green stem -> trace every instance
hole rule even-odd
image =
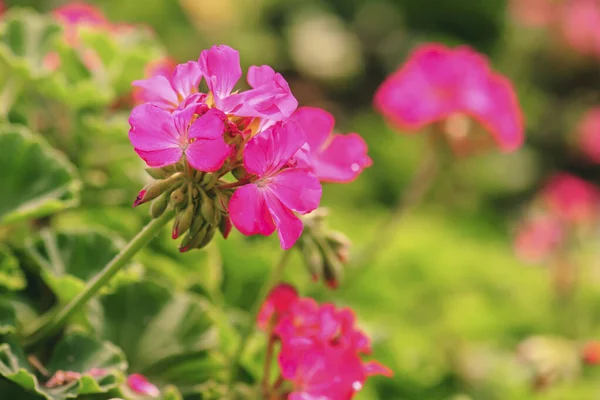
[[[103,270],[90,281],[84,290],[80,293],[68,303],[56,312],[52,312],[41,317],[38,324],[34,324],[32,331],[25,340],[25,346],[30,347],[57,332],[73,314],[79,310],[103,287],[109,282],[111,278],[125,266],[132,258],[137,253],[150,242],[159,231],[174,217],[175,210],[167,210],[163,215],[158,218],[154,219],[143,229],[105,266]]]
[[[237,375],[237,367],[245,349],[249,339],[254,330],[257,317],[261,307],[264,301],[273,287],[280,281],[283,274],[283,270],[287,263],[291,254],[291,249],[284,252],[272,272],[270,277],[261,288],[259,293],[251,309],[251,318],[244,329],[238,346],[234,354],[230,365],[229,388],[232,389]]]

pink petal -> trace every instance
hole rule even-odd
[[[267,206],[277,229],[282,249],[287,250],[293,246],[300,236],[303,230],[303,224],[298,217],[297,218],[290,209],[284,206],[280,200],[273,194],[265,190],[265,198]]]
[[[579,145],[579,150],[591,161],[600,165],[600,107],[596,107],[586,112],[578,124],[577,129],[577,137]]]
[[[214,139],[222,138],[224,133],[224,114],[220,111],[216,109],[211,109],[192,123],[191,127],[189,129],[188,138]]]
[[[138,93],[138,97],[143,101],[151,103],[167,110],[172,110],[176,108],[179,102],[177,94],[171,85],[170,81],[165,76],[159,75],[146,79],[133,81],[132,85],[142,89]]]
[[[179,65],[175,69],[171,81],[172,86],[178,95],[179,97],[179,101],[181,101],[190,95],[196,92],[200,83],[202,77],[202,73],[200,67],[196,61],[190,61]]]
[[[130,389],[135,393],[154,398],[160,396],[160,392],[158,388],[154,385],[148,381],[146,377],[140,374],[131,374],[127,379],[127,383]]]
[[[257,317],[257,325],[264,330],[268,327],[271,320],[275,315],[279,316],[289,311],[298,298],[298,292],[294,287],[288,284],[282,283],[272,289],[263,304]]]
[[[333,130],[335,123],[334,116],[322,109],[313,107],[301,107],[292,115],[291,119],[299,124],[305,133],[307,142],[310,146],[311,152],[319,152]]]
[[[336,134],[328,145],[320,152],[313,155],[312,163],[314,172],[321,181],[336,182],[350,182],[360,175],[363,169],[372,165],[372,160],[367,154],[367,145],[360,135],[354,133],[346,135]]]
[[[225,161],[229,156],[231,152],[231,147],[225,143],[224,139],[222,137],[217,139],[211,139],[207,140],[203,139],[197,139],[189,145],[185,152],[189,164],[196,170],[208,172],[214,172],[220,169]]]
[[[260,189],[254,184],[250,184],[241,187],[236,190],[230,200],[228,209],[231,220],[233,224],[242,234],[247,235],[260,234],[266,236],[271,235],[275,230],[275,225],[265,201],[264,195]]]
[[[391,369],[374,360],[372,360],[367,362],[363,363],[364,373],[368,376],[382,375],[390,378],[394,375]]]
[[[284,124],[279,123],[259,133],[250,140],[245,147],[243,156],[245,169],[250,173],[262,176],[276,173],[289,161],[305,142],[305,137],[303,131],[297,123],[291,121]]]
[[[181,150],[179,144],[181,135],[176,129],[174,121],[170,113],[158,107],[148,104],[143,104],[133,109],[129,119],[130,127],[129,138],[136,151],[148,164],[154,167],[168,165],[178,161],[181,155]]]
[[[256,88],[263,85],[271,83],[274,79],[276,73],[270,66],[266,65],[260,66],[250,66],[248,70],[247,77],[247,81],[251,88]]]
[[[198,61],[202,72],[207,82],[209,89],[213,94],[217,107],[221,109],[221,100],[230,95],[235,85],[240,78],[242,74],[240,63],[239,54],[237,51],[225,45],[214,46],[209,50],[202,51]]]
[[[267,189],[272,193],[282,202],[285,207],[300,213],[305,214],[314,210],[319,206],[322,193],[322,188],[320,183],[316,176],[307,170],[297,169],[286,169],[274,177],[270,182]]]

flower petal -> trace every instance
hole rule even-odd
[[[296,242],[300,236],[303,230],[303,224],[297,216],[288,208],[272,193],[268,191],[265,191],[265,201],[277,229],[281,247],[285,250],[290,249]]]
[[[183,153],[182,149],[178,147],[174,147],[172,148],[167,148],[159,150],[148,151],[137,149],[135,149],[136,153],[145,161],[148,166],[155,168],[159,168],[167,166],[176,163],[180,160]]]
[[[224,129],[224,114],[220,111],[216,109],[211,109],[192,123],[191,127],[189,129],[188,138],[214,139],[223,138]]]
[[[284,124],[279,123],[263,131],[252,138],[245,147],[244,152],[244,165],[247,171],[258,176],[263,176],[277,172],[287,163],[302,146],[305,142],[305,136],[301,128],[297,123],[291,121]]]
[[[228,209],[231,220],[233,224],[242,234],[247,235],[260,234],[266,236],[271,235],[275,230],[275,225],[265,201],[264,195],[260,189],[254,184],[250,184],[241,187],[236,190],[230,200]]]
[[[319,206],[322,193],[322,188],[320,183],[316,176],[307,170],[291,168],[283,171],[275,176],[268,186],[268,190],[276,196],[285,206],[285,207],[300,213],[305,214],[314,210]]]
[[[391,369],[376,361],[372,360],[367,362],[363,363],[363,367],[364,371],[367,376],[382,375],[388,377],[392,377],[393,373]]]
[[[247,81],[251,88],[256,88],[263,85],[270,83],[274,80],[275,74],[276,74],[272,67],[265,65],[260,66],[250,66],[248,70],[247,77]]]
[[[179,96],[180,100],[187,98],[190,95],[196,92],[202,77],[202,72],[197,62],[193,61],[190,61],[186,63],[177,65],[173,73],[171,81],[172,86]]]
[[[334,127],[335,121],[334,117],[329,113],[322,109],[314,107],[301,107],[292,115],[291,119],[299,124],[306,136],[307,143],[309,144],[312,153],[318,152],[326,141],[332,132]]]
[[[336,134],[326,148],[321,151],[313,155],[312,162],[313,170],[317,176],[321,181],[336,182],[344,183],[352,181],[361,173],[363,169],[372,165],[372,160],[367,154],[367,145],[361,136],[355,133],[351,133],[346,135]]]
[[[158,150],[173,147],[178,147],[180,134],[176,129],[173,119],[170,113],[156,106],[148,104],[143,104],[134,108],[131,113],[129,120],[130,126],[129,137],[131,142],[136,149],[149,150]]]
[[[133,81],[132,85],[141,89],[137,95],[140,100],[153,104],[167,110],[172,110],[176,108],[179,102],[177,94],[169,81],[165,76],[159,75],[146,79]]]
[[[220,101],[230,95],[235,85],[242,75],[239,56],[238,52],[230,47],[225,45],[214,46],[209,50],[202,51],[198,61],[202,72],[207,82],[209,89],[213,94],[217,107],[220,108]]]
[[[213,172],[219,170],[222,166],[224,162],[229,156],[231,152],[231,147],[225,143],[223,137],[215,139],[197,139],[189,145],[185,152],[189,164],[198,171]]]

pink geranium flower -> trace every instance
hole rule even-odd
[[[574,223],[588,223],[598,217],[600,201],[600,193],[597,187],[590,183],[578,177],[565,173],[559,173],[551,178],[542,192],[542,198],[545,204],[548,208],[551,214],[567,222]]]
[[[376,93],[374,102],[376,109],[402,130],[417,131],[430,124],[446,120],[457,115],[468,116],[485,128],[502,150],[511,151],[520,147],[523,141],[523,117],[512,84],[504,77],[490,70],[487,60],[480,54],[465,46],[452,49],[439,44],[427,44],[418,48],[411,54],[407,63],[385,80]]]
[[[590,110],[583,116],[576,129],[576,133],[580,151],[592,162],[600,164],[600,107],[597,107]]]
[[[158,388],[150,382],[148,380],[144,375],[138,374],[130,374],[127,379],[127,384],[130,389],[137,394],[150,397],[155,398],[160,396],[160,392]]]
[[[353,180],[361,173],[363,169],[372,165],[372,161],[367,154],[367,146],[364,140],[356,133],[352,133],[345,135],[333,133],[335,121],[331,114],[319,108],[307,107],[301,107],[292,115],[291,119],[297,122],[302,128],[306,136],[309,147],[309,162],[315,174],[321,181],[336,182],[349,182]]]
[[[562,34],[564,41],[574,50],[585,55],[600,56],[600,31],[598,28],[600,25],[600,3],[596,0],[570,0],[559,3],[556,13],[558,17],[559,28]]]
[[[555,13],[554,0],[511,0],[509,4],[509,10],[514,19],[526,26],[537,27],[543,27],[551,23],[554,17]]]
[[[100,27],[109,27],[110,23],[99,9],[87,3],[78,1],[73,1],[63,6],[56,8],[53,12],[54,17],[60,21],[66,26],[73,26],[82,25]]]
[[[208,172],[218,170],[230,153],[230,148],[223,139],[224,125],[224,116],[219,110],[210,110],[194,120],[194,114],[198,111],[195,105],[170,113],[154,105],[146,103],[134,108],[129,119],[130,125],[129,138],[137,153],[150,167],[162,167],[176,163],[185,155],[187,162],[195,169]]]
[[[564,237],[564,230],[562,224],[556,219],[549,216],[543,216],[530,219],[524,222],[518,229],[515,240],[515,248],[518,256],[525,261],[533,263],[542,261],[554,253],[563,241]]]
[[[280,317],[288,312],[298,298],[297,290],[293,286],[286,284],[281,284],[272,289],[261,308],[257,318],[257,323],[260,328],[266,331],[270,323],[278,321]]]
[[[304,214],[312,211],[318,207],[322,192],[320,183],[314,174],[306,168],[297,168],[292,161],[294,155],[306,141],[301,128],[294,122],[279,123],[257,134],[246,144],[243,154],[243,161],[246,171],[251,175],[249,184],[242,186],[235,191],[229,203],[229,212],[233,225],[245,235],[260,234],[267,236],[271,234],[277,229],[282,247],[288,250],[296,242],[303,230],[303,224],[293,211]]]

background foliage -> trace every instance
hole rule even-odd
[[[511,19],[504,1],[436,0],[157,0],[145,2],[105,0],[96,2],[111,20],[149,25],[162,45],[149,35],[132,39],[131,48],[91,34],[84,39],[102,54],[109,72],[99,78],[71,59],[68,48],[58,48],[64,63],[78,72],[48,74],[39,69],[38,55],[60,29],[40,17],[34,27],[23,11],[12,14],[0,41],[0,69],[18,73],[24,89],[7,119],[13,124],[0,132],[0,241],[0,335],[22,331],[35,316],[57,303],[68,301],[99,268],[150,219],[145,208],[132,210],[130,204],[145,181],[142,165],[127,141],[127,109],[104,111],[128,90],[128,81],[142,77],[144,63],[166,52],[181,62],[197,58],[200,50],[221,42],[239,49],[244,65],[270,63],[287,77],[300,104],[324,107],[335,114],[340,132],[357,131],[367,140],[375,164],[351,185],[325,186],[323,204],[331,208],[330,226],[348,234],[358,249],[372,238],[409,181],[424,145],[423,136],[398,135],[371,110],[372,95],[378,84],[404,60],[412,47],[427,40],[470,45],[489,55],[495,68],[514,80],[527,121],[527,144],[513,155],[485,154],[455,161],[438,178],[427,198],[389,239],[390,244],[366,270],[350,270],[336,293],[311,282],[296,254],[285,277],[299,285],[303,294],[352,306],[375,343],[375,357],[393,368],[396,377],[371,379],[358,399],[600,399],[599,371],[578,365],[579,345],[600,335],[600,273],[593,236],[582,252],[579,286],[575,297],[566,305],[555,298],[547,269],[527,267],[514,256],[511,235],[527,201],[554,171],[568,170],[598,183],[598,168],[584,161],[573,145],[572,129],[583,111],[598,102],[598,65],[557,50],[547,35],[521,27]],[[115,374],[91,381],[84,376],[60,392],[39,386],[22,353],[9,342],[0,347],[0,394],[26,399],[13,382],[29,385],[42,396],[55,400],[79,394],[108,392],[109,399],[122,381],[128,358],[129,372],[142,372],[158,385],[175,384],[186,398],[206,398],[215,393],[238,337],[230,325],[248,323],[248,308],[279,253],[277,238],[245,238],[235,233],[226,241],[219,239],[203,251],[180,255],[165,231],[111,284],[111,288],[77,317],[53,355],[45,355],[49,372],[66,368],[64,353],[79,340],[91,357],[99,351],[107,365],[116,365]],[[535,368],[519,359],[519,343],[537,334],[545,338],[535,344],[547,363],[567,377],[543,390],[534,390]],[[256,335],[243,362],[248,383],[260,374],[264,337]],[[61,2],[44,0],[11,0],[7,6],[29,6],[48,12]],[[21,123],[37,128],[35,133],[15,125]],[[174,390],[164,398],[178,398]]]

